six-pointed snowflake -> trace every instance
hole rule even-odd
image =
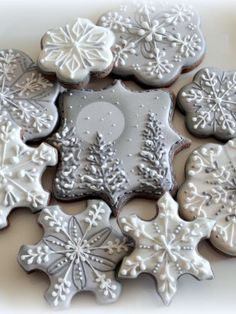
[[[51,285],[49,289],[46,293],[46,298],[52,306],[60,308],[69,306],[73,296],[80,291],[93,291],[97,298],[102,302],[114,302],[119,296],[121,289],[121,285],[115,278],[114,272],[118,263],[127,253],[129,245],[125,237],[113,230],[110,224],[109,219],[111,212],[110,208],[102,201],[96,200],[88,201],[87,209],[83,212],[75,216],[69,216],[62,212],[59,206],[51,206],[42,211],[40,215],[39,222],[44,228],[44,237],[36,246],[23,246],[20,251],[19,256],[19,261],[26,271],[31,271],[37,269],[44,271],[50,277]]]
[[[191,154],[187,162],[186,171],[186,181],[178,192],[178,197],[182,210],[183,215],[190,220],[197,217],[207,217],[215,220],[216,224],[211,234],[210,240],[214,246],[225,253],[235,256],[236,254],[236,166],[236,140],[234,139],[223,146],[216,144],[207,144],[200,147]]]
[[[0,117],[0,229],[7,226],[7,217],[11,210],[14,208],[23,206],[30,207],[33,212],[38,211],[47,205],[49,197],[49,193],[43,190],[40,179],[43,172],[48,165],[55,165],[57,162],[57,151],[52,147],[43,143],[37,148],[30,148],[24,144],[20,137],[21,129],[6,117],[8,115],[3,113]]]
[[[133,215],[126,217],[121,217],[119,221],[122,230],[135,241],[135,248],[133,252],[123,260],[119,273],[119,277],[135,278],[142,272],[151,274],[155,279],[157,283],[157,290],[165,304],[169,304],[177,290],[177,281],[178,277],[186,273],[190,274],[199,279],[199,280],[212,279],[213,276],[209,262],[198,254],[197,246],[200,240],[209,236],[215,221],[205,218],[199,218],[191,222],[187,222],[181,219],[178,214],[178,205],[172,198],[168,192],[158,201],[159,214],[153,221],[144,221]]]
[[[21,51],[8,49],[10,50],[0,50],[0,109],[8,112],[11,117],[18,125],[24,129],[24,140],[35,139],[44,137],[50,134],[55,126],[58,116],[57,110],[55,104],[54,104],[59,91],[58,83],[52,83],[43,77],[31,59]]]
[[[225,72],[219,69],[213,68],[204,68],[197,73],[192,83],[184,87],[178,94],[178,103],[181,109],[186,113],[187,125],[190,132],[198,136],[214,136],[222,140],[226,140],[236,136],[236,72]]]
[[[79,18],[75,21],[57,29],[52,29],[45,34],[42,40],[42,50],[38,60],[39,66],[43,71],[56,73],[58,79],[65,83],[75,83],[77,84],[87,82],[89,79],[90,73],[98,73],[101,75],[109,70],[113,62],[113,58],[111,48],[114,42],[114,36],[112,32],[105,28],[94,25],[93,23],[86,19]]]

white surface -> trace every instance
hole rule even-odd
[[[215,277],[213,281],[200,282],[189,276],[182,277],[179,281],[177,294],[169,308],[164,306],[155,291],[154,282],[151,277],[143,276],[135,280],[123,281],[123,292],[120,299],[116,304],[105,306],[97,304],[94,297],[86,292],[76,297],[67,313],[114,313],[131,313],[135,310],[136,314],[145,312],[149,314],[154,313],[179,313],[183,314],[191,311],[191,314],[200,313],[235,313],[236,301],[235,295],[236,287],[236,259],[224,256],[216,252],[207,242],[201,245],[200,252],[211,262]],[[63,0],[42,0],[38,1],[26,0],[0,0],[0,48],[17,48],[27,52],[35,61],[38,55],[40,39],[44,32],[51,28],[62,25],[78,16],[87,17],[96,22],[99,15],[108,10],[116,7],[118,1],[98,0]],[[31,214],[29,210],[22,209],[14,212],[10,217],[10,228],[0,232],[0,313],[6,314],[23,313],[52,313],[51,309],[44,300],[43,295],[48,286],[47,277],[39,273],[28,275],[17,265],[16,258],[20,245],[25,244],[35,243],[41,238],[41,230],[36,223],[37,215]],[[229,70],[236,69],[236,0],[230,0],[207,0],[192,0],[193,5],[200,13],[202,20],[202,26],[207,42],[208,50],[202,66],[217,66]],[[193,141],[192,146],[188,149],[178,154],[174,162],[178,183],[182,183],[184,176],[184,162],[191,151],[197,146],[204,143],[215,141],[211,139],[202,140],[191,137],[185,129],[183,116],[176,110],[174,124],[178,130]],[[133,200],[123,210],[130,212],[135,212],[144,218],[152,218],[155,213],[155,201]],[[192,72],[184,75],[169,89],[176,92],[186,83],[190,81],[196,69]],[[84,202],[69,203],[65,206],[70,214],[84,208]],[[52,171],[48,171],[46,176],[45,187],[50,188]],[[111,79],[99,83],[105,86]]]

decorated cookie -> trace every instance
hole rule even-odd
[[[135,196],[145,196],[157,198],[166,190],[175,191],[176,185],[173,177],[172,160],[174,154],[189,144],[170,127],[173,109],[172,99],[168,92],[152,90],[141,92],[133,92],[128,89],[118,80],[115,84],[103,90],[97,91],[89,90],[65,92],[60,99],[62,126],[50,142],[58,148],[60,153],[60,161],[54,185],[54,191],[55,197],[61,200],[70,200],[88,197],[102,197],[112,208],[116,212],[123,206],[126,201]]]
[[[55,74],[57,79],[68,86],[79,88],[86,85],[89,81],[91,75],[100,78],[107,76],[112,69],[113,63],[113,57],[111,49],[114,43],[114,34],[109,30],[105,28],[97,26],[87,19],[78,18],[78,19],[62,27],[49,30],[43,37],[41,43],[42,49],[38,60],[38,64],[41,70],[47,74]]]
[[[71,216],[64,213],[59,206],[50,206],[42,211],[39,218],[39,223],[44,227],[44,235],[42,240],[35,246],[30,245],[24,246],[20,250],[18,259],[20,263],[27,272],[37,269],[43,271],[49,276],[51,284],[49,289],[45,295],[46,299],[53,307],[60,308],[69,307],[72,297],[80,291],[92,291],[100,302],[109,303],[116,301],[120,295],[121,289],[121,285],[115,278],[115,270],[119,262],[127,253],[130,245],[120,232],[114,231],[110,224],[109,219],[111,212],[110,208],[102,201],[96,200],[89,200],[85,211],[75,216]]]
[[[29,56],[20,51],[11,49],[0,50],[0,111],[7,111],[10,116],[24,131],[23,136],[24,140],[30,140],[37,139],[48,136],[54,128],[58,119],[58,115],[55,103],[59,90],[58,84],[50,82],[40,73],[38,69]]]
[[[164,6],[159,3],[153,4],[149,1],[142,2],[138,1],[126,6],[122,6],[120,10],[108,12],[99,19],[98,25],[109,28],[115,33],[116,39],[114,50],[114,66],[113,73],[125,76],[133,75],[141,82],[148,85],[158,87],[168,86],[174,82],[183,70],[185,71],[190,70],[199,64],[203,58],[205,51],[205,42],[202,34],[200,30],[200,23],[199,18],[189,5],[182,4],[180,5]]]
[[[135,247],[133,251],[129,256],[125,257],[119,271],[119,277],[126,278],[135,278],[142,273],[147,273],[153,276],[156,282],[157,291],[166,305],[170,303],[177,290],[177,279],[184,274],[190,274],[200,280],[213,279],[213,274],[209,262],[199,255],[197,247],[199,242],[204,238],[209,237],[215,221],[204,218],[199,218],[192,222],[187,222],[181,219],[178,214],[178,205],[172,198],[168,192],[158,201],[158,215],[152,221],[146,221],[142,220],[135,215],[131,215],[127,217],[121,217],[119,221],[122,230],[135,241]]]
[[[228,141],[226,145],[212,144],[207,144],[200,147],[191,154],[187,162],[186,169],[186,181],[182,186],[178,194],[178,199],[181,206],[181,212],[186,219],[194,219],[198,217],[205,217],[213,219],[217,222],[211,234],[210,241],[216,248],[225,253],[231,255],[236,256],[236,182],[235,178],[236,172],[236,139]]]
[[[235,113],[236,109],[236,72],[227,72],[214,68],[203,68],[195,76],[192,83],[182,88],[178,95],[178,103],[180,107],[186,115],[186,123],[190,132],[194,135],[202,137],[213,136],[221,140],[227,140],[236,136],[236,117]]]
[[[8,214],[16,207],[30,207],[33,213],[34,212],[38,211],[48,204],[49,197],[49,193],[43,190],[41,183],[41,177],[46,167],[56,165],[57,161],[57,152],[55,148],[43,143],[38,148],[32,148],[25,145],[20,136],[21,130],[14,122],[9,120],[7,113],[1,113],[0,118],[0,229],[6,227]]]

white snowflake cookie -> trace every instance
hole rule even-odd
[[[40,215],[39,220],[40,225],[44,228],[44,235],[42,240],[36,245],[28,245],[21,248],[18,259],[20,263],[27,272],[34,270],[40,270],[44,272],[49,276],[51,284],[49,289],[45,295],[48,302],[55,308],[64,308],[69,306],[72,298],[76,294],[81,291],[92,291],[100,302],[105,303],[110,303],[117,300],[121,291],[121,285],[115,278],[115,270],[120,260],[127,254],[129,246],[127,239],[118,232],[112,229],[109,219],[111,212],[110,208],[103,201],[97,200],[92,200],[87,202],[87,209],[83,212],[75,216],[71,216],[64,213],[59,206],[51,206],[43,210]]]
[[[178,103],[180,108],[186,115],[186,124],[190,132],[194,135],[202,137],[213,136],[221,140],[228,140],[236,136],[236,117],[235,113],[236,109],[236,72],[228,72],[215,68],[202,68],[195,76],[192,83],[182,88],[178,95]]]
[[[30,140],[39,139],[48,136],[53,131],[58,119],[58,115],[55,102],[59,92],[59,87],[57,83],[49,82],[40,72],[29,56],[19,50],[11,49],[4,50],[0,50],[0,111],[7,111],[10,116],[24,131],[23,136],[24,140]]]
[[[113,55],[111,49],[114,43],[114,34],[109,30],[105,28],[97,26],[87,19],[78,18],[78,19],[64,26],[57,29],[50,29],[43,37],[41,43],[42,49],[38,60],[38,64],[41,70],[47,74],[55,74],[58,80],[68,86],[79,88],[84,86],[89,82],[91,75],[100,78],[107,76],[112,69],[113,63]]]
[[[181,4],[164,6],[157,2],[155,5],[148,1],[143,2],[137,1],[126,6],[122,6],[120,10],[108,12],[99,19],[98,25],[109,28],[115,33],[116,41],[114,48],[114,65],[113,72],[118,75],[127,76],[132,75],[141,82],[149,86],[162,87],[171,85],[177,78],[183,70],[185,71],[190,70],[199,64],[203,58],[205,51],[205,42],[202,34],[200,30],[200,21],[198,16],[189,5]]]
[[[209,262],[199,255],[197,247],[199,242],[204,238],[209,237],[215,221],[205,218],[199,218],[191,222],[183,221],[178,214],[178,205],[168,192],[158,201],[158,215],[152,221],[146,221],[142,220],[135,215],[131,215],[127,217],[120,217],[119,222],[120,226],[124,233],[131,237],[135,242],[135,248],[130,255],[124,258],[119,273],[119,277],[126,278],[136,278],[139,274],[144,273],[150,274],[155,278],[157,286],[157,291],[166,305],[170,303],[177,290],[177,279],[184,274],[190,274],[200,280],[213,279],[213,274]]]
[[[57,162],[57,152],[55,148],[43,143],[38,148],[32,148],[24,144],[20,136],[21,130],[14,122],[9,120],[6,114],[2,113],[0,117],[0,229],[1,229],[7,226],[7,218],[10,212],[17,207],[30,207],[33,212],[39,211],[48,204],[49,197],[49,193],[43,190],[41,183],[41,177],[47,165],[48,166],[54,166]]]
[[[236,256],[236,171],[236,139],[228,141],[226,145],[212,144],[207,144],[200,147],[193,151],[188,160],[186,166],[186,180],[180,189],[178,195],[178,199],[181,206],[181,212],[185,218],[191,220],[198,217],[205,217],[213,219],[217,222],[211,234],[210,241],[218,250],[230,255]]]

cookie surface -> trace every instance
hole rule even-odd
[[[202,34],[200,30],[200,23],[199,18],[189,5],[184,4],[171,6],[163,5],[159,3],[154,4],[149,1],[143,2],[138,1],[129,5],[122,6],[120,10],[112,11],[105,14],[98,20],[98,25],[109,28],[115,33],[116,39],[114,49],[114,64],[113,73],[125,76],[133,75],[141,82],[150,86],[161,87],[171,85],[177,78],[183,70],[190,70],[201,62],[205,52],[205,42]]]
[[[186,124],[190,132],[194,135],[202,137],[213,136],[221,140],[227,140],[236,137],[236,118],[235,114],[236,106],[236,72],[228,72],[215,68],[202,68],[195,76],[192,83],[182,88],[178,95],[178,105],[186,115]]]
[[[31,58],[21,51],[13,49],[7,49],[5,50],[0,50],[0,107],[1,111],[7,111],[10,116],[24,131],[24,140],[30,140],[39,139],[48,136],[53,131],[58,119],[58,115],[55,102],[59,92],[59,87],[57,83],[50,82],[41,74]]]
[[[236,167],[236,139],[228,141],[226,145],[212,144],[206,144],[196,149],[190,156],[186,165],[186,180],[178,192],[178,200],[181,208],[181,212],[185,218],[191,220],[197,217],[205,217],[213,219],[217,222],[211,234],[210,241],[216,248],[225,253],[231,255],[236,256],[236,230],[235,226],[236,218],[236,183],[235,179]]]
[[[7,113],[1,113],[0,118],[0,229],[1,229],[7,226],[7,217],[12,210],[17,207],[30,207],[33,213],[43,208],[48,204],[49,197],[49,193],[44,190],[41,183],[41,177],[46,167],[56,165],[57,161],[57,152],[55,148],[43,143],[38,148],[32,148],[24,144],[20,136],[21,130],[14,122],[9,120]]]
[[[60,161],[54,185],[54,194],[56,198],[63,200],[73,200],[92,196],[102,198],[111,206],[115,213],[131,198],[137,196],[145,196],[157,198],[166,190],[175,191],[176,186],[172,168],[173,155],[188,143],[170,127],[173,109],[172,97],[168,92],[152,90],[140,92],[133,92],[128,89],[119,80],[115,84],[103,90],[97,91],[89,90],[65,92],[60,99],[60,106],[63,126],[49,142],[60,149]]]
[[[72,298],[76,294],[81,291],[92,291],[100,302],[109,303],[116,301],[120,295],[121,289],[121,285],[115,278],[115,269],[120,260],[127,254],[129,247],[127,240],[121,233],[112,229],[109,219],[111,212],[110,208],[102,201],[96,200],[92,200],[87,202],[87,207],[85,211],[75,216],[64,214],[59,206],[51,206],[43,210],[40,215],[39,220],[40,225],[44,228],[44,235],[41,241],[36,245],[31,245],[23,246],[19,252],[18,261],[26,271],[30,271],[38,269],[44,272],[49,276],[51,284],[49,289],[45,295],[48,302],[54,307],[61,309],[69,306]]]
[[[38,59],[38,64],[41,70],[47,74],[56,74],[58,80],[66,84],[80,87],[85,85],[89,82],[91,74],[101,77],[108,75],[112,68],[113,62],[113,57],[111,48],[114,43],[114,34],[109,30],[105,28],[97,26],[87,19],[78,18],[78,19],[64,26],[57,29],[51,29],[44,35],[41,42],[42,48],[40,55]]]
[[[132,253],[123,259],[119,272],[119,277],[124,278],[135,278],[142,273],[147,273],[153,276],[156,282],[157,291],[166,305],[170,303],[177,290],[177,279],[184,274],[190,274],[200,280],[213,279],[213,274],[209,262],[199,255],[197,247],[199,242],[204,238],[209,237],[215,221],[204,218],[199,218],[192,222],[187,222],[181,219],[178,214],[178,205],[167,192],[158,202],[158,215],[152,221],[146,221],[142,220],[135,215],[119,218],[119,224],[123,232],[132,238],[135,242],[135,247]]]

